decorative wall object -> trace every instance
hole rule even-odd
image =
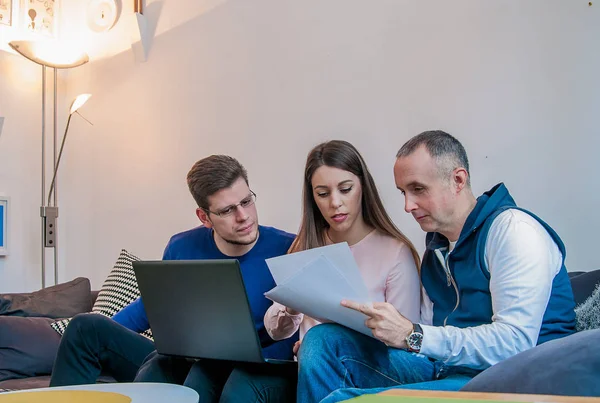
[[[12,4],[13,0],[0,0],[0,24],[2,24],[10,26],[12,23]]]
[[[4,196],[0,196],[0,256],[6,256],[8,251],[7,247],[8,229],[8,207],[9,199]]]
[[[101,32],[109,30],[114,25],[118,18],[118,9],[116,0],[90,0],[87,10],[87,24],[90,29],[95,32]]]
[[[26,28],[28,32],[45,35],[45,36],[56,37],[56,20],[59,9],[58,0],[25,0],[22,15],[22,25]]]

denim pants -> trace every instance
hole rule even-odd
[[[367,393],[377,393],[387,389],[394,388],[440,390],[458,390],[478,372],[460,367],[448,367],[437,361],[433,361],[422,355],[395,348],[390,348],[380,341],[339,325],[331,324],[322,324],[312,328],[304,337],[299,353],[299,368],[297,398],[297,403],[336,402]]]
[[[295,364],[255,364],[203,359],[197,360],[175,357],[164,356],[155,352],[150,354],[142,365],[135,379],[136,382],[155,382],[180,384],[194,389],[199,395],[199,402],[243,403],[247,402],[282,403],[294,401],[296,390],[297,368]]]
[[[79,314],[70,321],[60,343],[52,372],[50,386],[62,386],[88,384],[94,384],[101,373],[111,376],[120,382],[131,382],[147,355],[154,351],[154,343],[145,337],[126,328],[107,317],[99,314]]]

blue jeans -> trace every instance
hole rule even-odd
[[[112,376],[119,382],[131,382],[147,355],[154,351],[154,343],[145,337],[128,329],[103,315],[86,313],[75,316],[70,322],[60,342],[51,377],[50,386],[62,386],[88,384],[94,384],[101,373]]]
[[[227,361],[209,360],[205,359],[199,360],[165,356],[154,352],[146,358],[135,379],[136,382],[155,382],[181,384],[195,390],[199,395],[199,402],[206,403],[210,402],[229,403],[283,403],[293,401],[296,390],[296,365],[292,365],[237,363]]]
[[[297,403],[336,402],[367,393],[376,393],[391,388],[442,390],[458,390],[478,372],[460,367],[449,367],[438,361],[433,361],[424,356],[399,349],[389,348],[382,342],[349,329],[335,324],[321,324],[311,329],[304,337],[299,353],[299,368],[297,398]]]

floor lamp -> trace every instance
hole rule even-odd
[[[64,69],[76,67],[89,62],[89,56],[83,52],[75,52],[58,42],[25,40],[8,42],[10,46],[21,55],[42,66],[42,109],[41,132],[42,165],[41,174],[41,206],[40,210],[42,230],[41,249],[41,266],[42,288],[46,287],[46,248],[52,248],[54,253],[54,284],[58,284],[58,258],[56,236],[56,220],[58,216],[56,175],[59,159],[57,152],[57,69]],[[46,67],[52,68],[54,80],[53,91],[53,187],[53,200],[51,190],[46,201],[46,94]],[[69,116],[69,123],[71,117],[72,111]]]

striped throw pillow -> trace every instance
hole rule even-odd
[[[112,317],[123,308],[128,305],[140,296],[140,294],[135,275],[133,269],[132,262],[141,260],[126,250],[122,249],[116,263],[102,286],[92,309],[92,313],[104,315],[108,317]],[[70,319],[64,319],[52,323],[50,326],[57,332],[62,335],[66,329]],[[152,339],[151,329],[140,334]]]

